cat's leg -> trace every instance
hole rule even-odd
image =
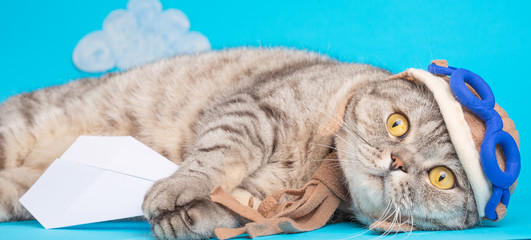
[[[40,161],[32,161],[33,156],[30,156],[36,141],[36,137],[31,131],[36,124],[33,118],[34,114],[34,94],[22,94],[13,97],[0,105],[0,222],[23,220],[30,219],[32,215],[20,204],[19,199],[39,177],[47,166],[46,162]],[[53,148],[47,148],[42,151],[48,153],[53,152]]]
[[[274,153],[278,140],[279,125],[273,124],[267,112],[271,110],[254,106],[245,110],[235,111],[217,109],[209,113],[205,113],[198,129],[195,142],[184,156],[184,161],[175,174],[154,184],[146,195],[143,207],[144,213],[153,226],[155,236],[161,239],[172,239],[176,238],[197,239],[212,237],[214,229],[220,227],[232,227],[240,225],[241,221],[229,211],[210,200],[210,193],[213,188],[219,185],[227,192],[233,192],[243,180],[261,167],[270,157]]]
[[[36,180],[40,176],[41,172],[27,167],[16,167],[14,168],[0,170],[0,222],[11,221],[26,220],[32,217],[30,213],[19,203],[19,199]]]
[[[407,223],[402,223],[390,222],[385,220],[383,221],[376,221],[369,226],[369,230],[370,229],[374,231],[385,232],[390,233],[388,232],[394,233],[405,232],[409,232],[417,230],[415,227]]]
[[[40,176],[54,159],[58,157],[70,143],[66,137],[67,141],[60,141],[50,138],[43,138],[41,144],[37,143],[27,127],[19,124],[9,124],[9,127],[6,125],[0,127],[0,222],[25,220],[33,218],[19,201],[20,197],[27,191]]]
[[[51,163],[63,153],[83,131],[81,127],[76,127],[83,124],[72,124],[74,121],[68,111],[58,103],[54,103],[53,99],[61,99],[55,92],[65,88],[61,87],[13,96],[8,100],[0,105],[0,221],[8,221],[29,219],[31,217],[18,200],[32,185]]]

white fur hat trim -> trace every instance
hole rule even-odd
[[[473,190],[476,202],[478,212],[480,219],[485,216],[484,210],[487,202],[491,195],[491,185],[484,174],[481,165],[479,152],[477,150],[468,124],[465,120],[463,110],[461,105],[454,96],[448,83],[443,79],[426,71],[417,69],[406,70],[416,81],[421,82],[433,93],[435,99],[438,104],[450,136],[452,142]]]

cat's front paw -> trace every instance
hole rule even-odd
[[[233,227],[239,224],[238,219],[228,210],[210,200],[210,184],[201,179],[186,177],[171,177],[156,182],[152,188],[147,192],[143,205],[144,214],[152,225],[153,233],[159,239],[203,239],[212,237],[214,229],[220,227]]]
[[[374,230],[372,231],[387,232],[391,232],[395,233],[402,232],[409,232],[417,230],[415,227],[407,223],[395,223],[397,222],[392,223],[387,221],[376,221],[370,225],[369,229]]]

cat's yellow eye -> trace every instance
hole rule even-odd
[[[455,185],[455,177],[452,171],[445,167],[439,166],[441,167],[436,167],[430,170],[429,173],[429,178],[432,184],[437,188],[445,190],[453,188]]]
[[[392,136],[399,137],[399,138],[405,136],[409,128],[409,123],[407,119],[404,115],[397,113],[393,113],[395,114],[390,115],[387,121],[387,125],[388,129]]]

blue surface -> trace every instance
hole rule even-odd
[[[0,223],[0,236],[4,239],[45,239],[64,240],[77,239],[81,240],[86,239],[93,239],[104,240],[108,239],[151,240],[155,239],[150,231],[150,227],[148,223],[144,222],[114,222],[98,223],[60,229],[45,230],[37,221],[24,221],[26,222],[8,223]],[[481,239],[485,240],[490,239],[527,239],[531,238],[531,233],[529,230],[531,226],[528,222],[516,221],[512,218],[501,224],[495,224],[488,222],[485,226],[472,229],[455,231],[418,231],[410,233],[391,234],[380,238],[383,239],[403,239],[407,238],[416,239]],[[310,232],[294,234],[285,234],[262,237],[258,239],[269,240],[285,239],[292,240],[325,239],[336,239],[340,240],[355,239],[374,239],[381,236],[376,232],[368,231],[357,224],[353,223],[340,223],[336,224],[330,224],[320,229]],[[524,212],[514,213],[523,219],[527,217]],[[243,236],[238,239],[244,239],[247,237]]]
[[[371,63],[398,72],[410,67],[425,68],[432,59],[445,58],[452,65],[468,69],[482,76],[492,88],[498,103],[505,108],[515,122],[522,140],[521,148],[522,168],[516,193],[512,196],[508,216],[499,223],[488,223],[488,227],[477,228],[470,230],[432,233],[420,232],[413,235],[419,238],[462,238],[469,236],[498,239],[503,238],[531,238],[531,226],[529,202],[531,202],[530,167],[526,162],[529,156],[530,141],[526,141],[531,134],[529,106],[529,57],[531,53],[531,34],[529,30],[531,2],[527,1],[408,1],[309,1],[292,1],[271,0],[259,1],[204,2],[200,1],[161,1],[164,8],[177,8],[187,14],[191,23],[191,29],[200,32],[209,38],[213,49],[241,46],[285,46],[322,52],[343,61]],[[71,59],[74,46],[87,33],[100,29],[104,18],[110,11],[126,7],[126,1],[93,0],[89,1],[18,1],[0,0],[0,101],[14,94],[39,88],[63,83],[76,78],[96,75],[81,72],[74,68]],[[34,222],[0,224],[0,239],[119,239],[149,239],[149,229],[146,224],[124,222],[98,224],[64,230],[44,230]],[[314,232],[288,236],[292,238],[331,238],[344,239],[361,230],[341,223]],[[402,239],[406,235],[396,235]]]

